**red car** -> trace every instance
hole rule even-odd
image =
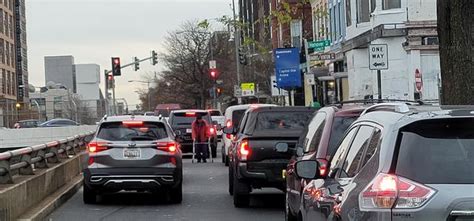
[[[300,179],[295,173],[295,162],[302,160],[317,160],[321,166],[319,173],[322,177],[327,176],[328,172],[327,166],[330,159],[335,153],[341,139],[349,127],[360,115],[366,109],[360,105],[345,105],[343,106],[332,106],[323,108],[316,112],[302,134],[297,145],[297,150],[295,154],[291,159],[288,165],[286,173],[286,195],[285,220],[302,220],[301,205],[304,188],[310,180]],[[319,193],[313,193],[316,195]]]

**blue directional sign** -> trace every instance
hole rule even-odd
[[[280,88],[288,88],[301,87],[301,80],[300,57],[300,53],[298,48],[279,48],[274,50],[275,64],[277,87]]]

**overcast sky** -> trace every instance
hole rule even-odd
[[[162,51],[162,42],[168,31],[174,30],[186,20],[213,18],[231,14],[231,0],[27,0],[27,28],[28,42],[29,76],[30,83],[36,86],[44,86],[44,56],[53,55],[73,55],[77,64],[95,63],[101,65],[101,74],[104,69],[110,69],[110,56],[121,56],[122,64],[131,62],[134,56],[141,58],[149,56],[152,49]],[[141,79],[145,74],[164,69],[161,65],[153,66],[147,61],[140,65],[141,69],[138,73],[129,68],[122,70],[122,76],[116,80],[117,90],[117,97],[127,99],[131,109],[135,109],[134,105],[139,104],[138,96],[134,91],[147,86],[128,82],[128,80]],[[103,88],[103,79],[101,79],[101,88]]]

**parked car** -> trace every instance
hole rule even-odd
[[[272,187],[285,191],[285,182],[282,174],[295,150],[296,143],[307,122],[315,111],[315,109],[307,107],[260,107],[249,109],[245,114],[239,127],[238,131],[232,127],[226,128],[225,133],[231,133],[236,136],[236,145],[231,149],[229,169],[229,192],[233,194],[234,204],[237,207],[245,207],[249,205],[249,197],[252,190],[265,187]]]
[[[474,201],[474,117],[472,110],[435,110],[427,111],[423,106],[412,111],[406,104],[379,104],[367,109],[357,121],[349,129],[329,165],[329,175],[327,179],[319,179],[312,181],[307,187],[319,192],[318,196],[312,195],[316,202],[307,206],[306,220],[313,220],[319,218],[327,218],[335,220],[471,220]],[[296,170],[299,176],[306,178],[318,177],[318,163],[314,161],[301,161],[296,164]],[[325,202],[320,206],[315,206],[320,202]]]
[[[96,203],[97,196],[106,193],[117,192],[122,190],[159,192],[165,190],[171,202],[179,204],[182,200],[182,158],[181,149],[171,129],[161,118],[146,116],[115,116],[103,118],[94,138],[88,143],[88,164],[84,172],[84,179],[83,200],[85,204]]]
[[[237,128],[239,127],[239,124],[246,110],[248,110],[250,107],[255,108],[260,107],[275,106],[277,105],[265,104],[247,104],[245,105],[237,105],[228,107],[225,111],[224,118],[225,116],[225,124],[223,128],[228,128],[232,127]],[[228,155],[230,147],[233,145],[233,135],[231,134],[223,134],[222,141],[222,150],[221,148],[222,156],[222,161],[227,167],[229,164],[229,159]]]
[[[221,111],[217,109],[211,109],[207,111],[210,113],[212,121],[216,123],[215,127],[216,126],[219,125],[219,127],[223,128],[225,125],[225,117],[223,116]],[[220,141],[222,138],[223,133],[222,130],[218,130],[217,132],[217,136]]]
[[[286,178],[286,193],[285,220],[290,221],[294,221],[298,220],[298,216],[301,216],[300,209],[303,194],[303,189],[309,180],[299,178],[294,172],[294,166],[297,161],[304,160],[315,160],[319,162],[321,171],[319,173],[321,177],[325,177],[328,171],[326,166],[336,151],[339,143],[345,132],[349,127],[360,115],[366,109],[361,105],[341,105],[339,106],[331,106],[323,108],[316,112],[302,134],[296,147],[297,150],[290,160],[287,167]]]
[[[47,121],[39,125],[39,127],[61,127],[76,126],[80,125],[80,124],[74,121],[67,119],[54,119]]]
[[[193,143],[192,136],[192,123],[196,120],[196,116],[199,115],[210,124],[213,124],[212,120],[208,111],[204,110],[176,110],[171,112],[169,120],[169,124],[170,124],[173,130],[181,139],[181,144],[183,153],[192,153],[192,147]],[[218,128],[214,127],[210,127],[211,140],[210,138],[211,145],[212,157],[215,158],[217,154],[217,141],[218,141],[216,132]]]
[[[39,126],[42,122],[42,121],[36,119],[32,119],[30,120],[23,120],[18,122],[19,128],[35,128]]]

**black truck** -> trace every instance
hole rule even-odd
[[[265,187],[272,187],[285,191],[285,181],[283,172],[295,150],[295,146],[302,131],[316,109],[307,107],[261,107],[259,108],[250,108],[245,114],[240,124],[239,128],[226,128],[224,132],[229,134],[233,134],[236,138],[230,151],[229,186],[229,192],[233,197],[235,207],[247,207],[249,204],[249,199],[252,189],[257,189]]]

